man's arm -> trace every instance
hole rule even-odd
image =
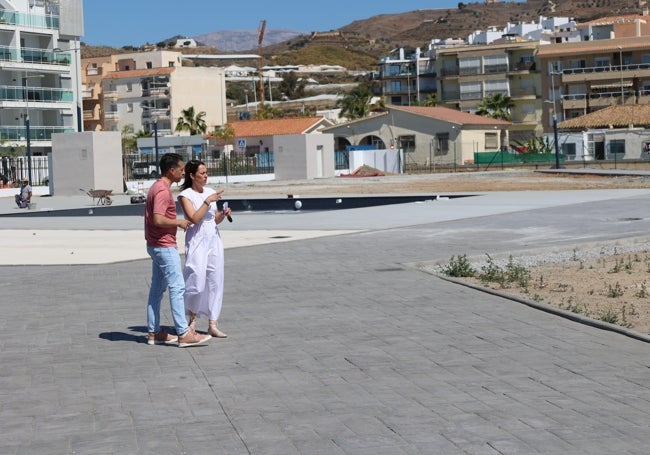
[[[185,231],[192,224],[189,220],[183,219],[170,219],[161,214],[154,213],[152,220],[154,226],[161,228],[168,228],[172,227],[181,228]]]

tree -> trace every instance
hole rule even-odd
[[[132,125],[126,125],[121,129],[122,144],[122,148],[123,154],[127,154],[131,152],[137,148],[137,140],[134,135],[134,129]]]
[[[427,107],[433,107],[437,106],[438,101],[437,100],[437,95],[434,93],[430,93],[422,103],[421,105]]]
[[[373,95],[370,89],[364,85],[359,85],[337,101],[337,106],[341,108],[341,111],[338,117],[346,117],[351,120],[365,117],[369,114],[370,110],[369,102]]]
[[[283,74],[282,80],[279,85],[279,89],[281,93],[289,99],[296,99],[304,97],[305,92],[306,80],[301,80],[299,81],[294,71],[290,71]]]
[[[205,134],[207,130],[207,125],[204,119],[206,113],[203,111],[196,113],[194,107],[190,106],[189,108],[181,111],[181,117],[178,118],[175,130],[177,132],[187,131],[191,135],[196,135]]]
[[[284,113],[281,110],[277,109],[267,103],[260,106],[256,114],[256,119],[259,120],[278,118],[284,117]]]
[[[226,123],[225,125],[215,127],[214,136],[223,140],[227,143],[231,142],[235,135],[235,131],[231,124]]]
[[[498,93],[496,93],[486,97],[485,97],[479,105],[476,114],[496,119],[511,121],[511,115],[510,111],[514,106],[514,104],[509,96]]]

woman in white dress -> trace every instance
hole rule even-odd
[[[221,199],[222,190],[218,191],[205,186],[208,179],[207,169],[203,161],[191,160],[185,165],[185,179],[181,187],[182,191],[178,196],[185,218],[191,221],[192,225],[187,229],[185,239],[185,249],[186,259],[183,273],[186,287],[184,297],[186,310],[189,314],[190,325],[194,327],[197,318],[204,314],[209,319],[208,333],[214,337],[223,338],[228,336],[217,328],[222,305],[224,276],[224,251],[217,224],[221,223],[232,211],[228,208],[219,212],[216,202]]]

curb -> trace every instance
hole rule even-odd
[[[493,289],[472,284],[465,281],[422,269],[417,269],[419,270],[449,282],[513,301],[526,305],[532,308],[586,325],[603,330],[614,332],[646,343],[650,343],[650,335],[646,335],[617,325],[594,319],[575,313],[557,308],[550,305],[525,299]]]

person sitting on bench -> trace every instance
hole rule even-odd
[[[23,178],[22,185],[20,190],[20,194],[15,195],[15,201],[19,208],[24,208],[28,207],[31,201],[32,193],[32,188],[29,184],[28,178]]]

